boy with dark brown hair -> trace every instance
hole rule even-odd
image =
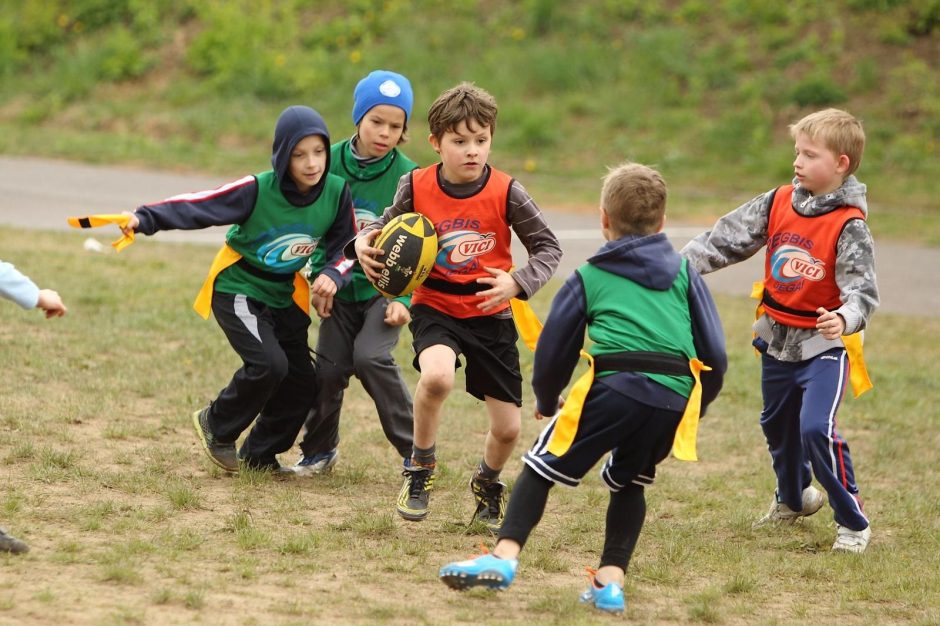
[[[424,214],[435,224],[440,248],[431,276],[413,293],[410,328],[414,338],[415,366],[421,373],[414,399],[414,449],[397,504],[397,512],[405,519],[419,521],[426,518],[436,463],[436,440],[444,401],[452,390],[461,353],[466,360],[466,391],[485,402],[490,423],[480,464],[469,484],[477,505],[474,517],[497,529],[503,521],[505,494],[499,476],[516,443],[521,426],[522,380],[516,343],[518,337],[510,309],[510,298],[527,299],[546,283],[555,272],[561,256],[561,248],[534,201],[515,179],[487,164],[497,117],[497,103],[489,93],[470,83],[462,83],[442,93],[429,108],[430,143],[442,161],[402,176],[392,205],[355,240],[355,252],[365,273],[375,281],[383,264],[374,258],[382,252],[370,246],[383,226],[395,216],[412,211]],[[514,230],[529,253],[529,264],[513,270],[510,229]]]

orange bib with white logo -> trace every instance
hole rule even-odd
[[[412,305],[425,304],[456,318],[476,317],[482,314],[478,306],[484,299],[469,292],[489,289],[488,285],[479,283],[479,289],[475,289],[477,278],[492,277],[483,267],[497,268],[509,272],[512,265],[510,226],[507,217],[509,190],[513,180],[509,175],[490,167],[487,181],[478,193],[466,198],[459,198],[449,195],[438,182],[439,164],[412,171],[413,210],[426,216],[435,226],[438,238],[439,250],[427,284],[420,286],[413,294]],[[449,283],[454,289],[435,289],[428,285],[441,284],[440,280]],[[487,312],[491,315],[510,307],[508,302]]]
[[[840,291],[835,279],[835,269],[838,239],[846,223],[854,219],[865,219],[864,213],[856,207],[843,207],[818,216],[802,216],[791,205],[793,185],[785,185],[777,190],[769,217],[766,251],[763,302],[767,314],[779,323],[800,328],[815,328],[818,307],[834,310],[841,306]]]

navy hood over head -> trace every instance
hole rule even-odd
[[[663,232],[647,236],[627,235],[616,240],[607,242],[596,254],[589,258],[588,262],[604,270],[629,279],[649,289],[663,291],[671,287],[681,269],[681,259]]]
[[[326,123],[321,115],[309,106],[295,105],[287,108],[282,112],[277,120],[272,150],[271,163],[283,195],[293,204],[299,206],[309,205],[319,197],[330,169],[330,138]],[[301,193],[288,173],[292,151],[301,140],[310,135],[319,135],[324,139],[326,154],[326,162],[323,175],[316,185],[305,193]]]

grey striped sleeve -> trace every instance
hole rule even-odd
[[[528,264],[513,272],[512,276],[524,291],[517,296],[525,301],[548,282],[558,268],[562,255],[562,251],[557,238],[549,227],[536,203],[518,181],[513,181],[509,194],[507,213],[507,218],[512,228],[523,244],[529,255]]]
[[[391,206],[386,207],[382,215],[364,227],[357,233],[356,237],[344,246],[343,253],[346,259],[356,259],[355,250],[355,239],[375,230],[380,230],[392,219],[397,216],[411,211],[413,204],[413,196],[410,173],[406,173],[400,177]]]

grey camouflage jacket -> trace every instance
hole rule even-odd
[[[757,196],[719,219],[712,228],[691,240],[680,252],[700,274],[706,274],[749,258],[767,243],[769,216],[775,189]],[[880,301],[875,275],[873,240],[866,221],[852,220],[847,223],[838,240],[835,279],[840,291],[841,306],[836,311],[845,321],[845,335],[863,330]],[[826,340],[814,329],[797,328],[781,324],[764,315],[754,323],[755,333],[768,344],[767,354],[782,361],[793,362],[803,361],[842,344],[841,339]],[[822,215],[843,206],[856,206],[867,216],[866,186],[850,175],[837,190],[822,196],[813,196],[793,179],[792,207],[800,214],[806,216]]]

